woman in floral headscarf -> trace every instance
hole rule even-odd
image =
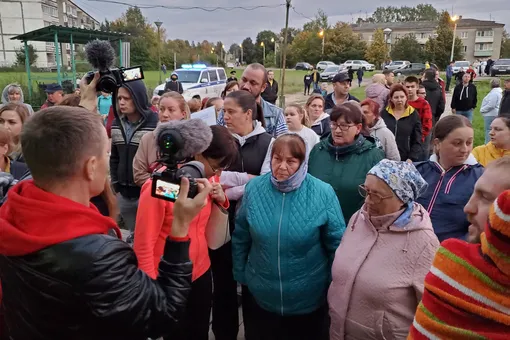
[[[359,186],[359,192],[366,200],[361,209],[352,216],[335,256],[332,268],[332,283],[329,289],[328,298],[331,321],[330,340],[357,339],[405,339],[424,290],[423,282],[439,244],[438,240],[434,233],[428,213],[416,200],[426,188],[427,184],[413,164],[385,159],[380,162],[369,171],[363,184]]]

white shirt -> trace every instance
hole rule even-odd
[[[291,131],[298,134],[299,135],[306,141],[308,148],[309,152],[317,143],[319,143],[320,139],[318,135],[311,129],[305,126],[302,126],[302,129],[299,131]]]

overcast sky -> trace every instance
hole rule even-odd
[[[239,43],[248,36],[254,39],[259,31],[267,29],[278,31],[285,26],[285,6],[275,8],[263,8],[250,11],[239,10],[206,12],[199,10],[153,9],[142,9],[142,13],[151,21],[161,20],[167,32],[167,38],[172,39],[177,38],[198,41],[206,40],[213,41],[222,41],[227,47],[234,42]],[[292,5],[295,9],[290,11],[289,26],[301,28],[309,19],[304,17],[313,17],[319,7],[323,9],[329,17],[330,25],[339,21],[350,22],[373,12],[382,2],[375,0],[342,1],[328,0],[292,0]],[[451,12],[453,7],[453,13],[468,18],[483,20],[492,20],[506,24],[507,31],[510,26],[510,0],[491,0],[486,2],[477,0],[435,0],[428,2],[440,10],[445,9]],[[213,2],[205,0],[174,0],[170,1],[160,0],[116,0],[128,3],[141,5],[148,4],[154,5],[161,4],[169,6],[186,6],[221,7],[267,5],[273,5],[283,4],[286,0],[217,0]],[[118,18],[127,8],[126,6],[87,0],[74,0],[79,6],[100,21],[107,19],[112,20]],[[407,5],[412,6],[427,1],[394,0],[390,2],[393,6]]]

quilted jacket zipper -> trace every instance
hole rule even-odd
[[[283,288],[281,270],[281,259],[280,255],[281,237],[281,228],[283,216],[283,212],[285,199],[285,193],[283,193],[281,212],[279,223],[278,232],[278,265],[279,281],[280,289],[281,309],[281,315],[283,315]]]

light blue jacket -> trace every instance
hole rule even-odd
[[[502,98],[502,89],[498,87],[499,88],[493,88],[487,95],[483,100],[480,109],[480,113],[484,116],[498,116],[498,114]]]
[[[236,219],[236,225],[232,238],[234,276],[237,281],[247,286],[257,302],[263,309],[281,315],[300,315],[313,312],[326,303],[327,290],[330,283],[331,265],[345,229],[345,223],[337,197],[331,186],[308,174],[298,189],[287,193],[280,192],[272,185],[269,173],[253,179],[247,184],[242,204]]]

